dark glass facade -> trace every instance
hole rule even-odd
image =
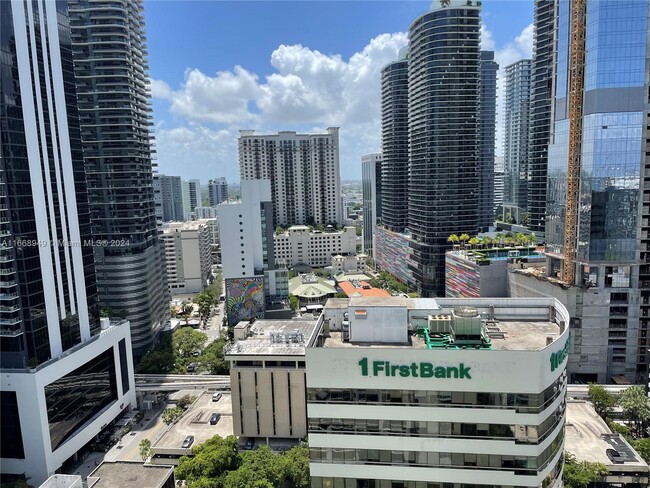
[[[2,137],[0,149],[0,305],[2,312],[0,320],[0,362],[3,367],[21,367],[42,362],[52,357],[52,337],[47,324],[57,319],[58,325],[48,324],[60,333],[61,350],[66,350],[81,341],[79,299],[87,303],[90,334],[99,331],[99,315],[86,186],[79,127],[71,46],[66,3],[56,2],[59,45],[50,42],[49,49],[58,49],[61,63],[60,74],[50,53],[44,51],[41,27],[44,5],[37,2],[22,5],[33,15],[34,28],[16,32],[12,2],[0,2],[0,71],[0,125]],[[29,41],[33,35],[35,57],[23,58],[21,67],[17,49],[23,46],[25,35]],[[33,94],[21,94],[21,78],[25,86],[29,86]],[[43,261],[51,262],[51,272],[43,269]],[[72,170],[72,181],[66,179],[66,170]],[[51,285],[56,290],[48,295],[46,288]],[[79,240],[73,234],[78,222]],[[67,117],[62,117],[60,112],[64,105]],[[61,74],[61,86],[55,82]],[[76,261],[76,251],[80,251],[80,259]],[[70,202],[76,203],[76,209],[71,208]],[[69,140],[69,154],[66,146]]]
[[[147,350],[169,315],[167,304],[168,294],[164,264],[164,251],[157,234],[152,171],[153,153],[150,130],[152,123],[143,4],[141,0],[125,2],[70,0],[69,10],[80,119],[93,237],[100,245],[95,246],[99,298],[102,307],[109,307],[116,311],[126,310],[131,325],[133,353],[138,356]]]
[[[382,222],[382,166],[381,153],[377,154],[371,154],[362,156],[362,197],[363,219],[363,252],[369,255],[374,255],[373,252],[374,229],[376,224]]]
[[[24,451],[20,421],[20,414],[18,409],[16,393],[13,391],[2,391],[0,394],[0,450],[3,458],[24,459]]]
[[[59,446],[72,436],[91,418],[104,408],[117,400],[117,383],[113,348],[109,348],[105,352],[78,368],[45,387],[45,396],[52,451],[56,450]]]
[[[126,346],[126,342],[123,338],[119,343],[119,355],[121,372],[122,390],[123,395],[129,391],[131,387],[129,380],[128,367],[128,360]]]
[[[480,51],[479,47],[480,7],[462,7],[438,7],[421,16],[412,23],[409,29],[409,72],[408,89],[409,111],[409,144],[410,150],[408,200],[408,226],[412,236],[411,249],[412,270],[421,297],[445,296],[445,251],[450,248],[447,239],[450,234],[474,234],[478,231],[479,189],[478,175]]]
[[[381,106],[382,128],[382,201],[381,205],[382,223],[388,229],[395,232],[403,232],[407,225],[408,215],[408,160],[409,156],[408,133],[408,62],[406,58],[391,63],[383,68],[381,74]]]
[[[534,0],[534,35],[533,56],[531,64],[531,84],[529,122],[529,178],[528,197],[530,221],[528,227],[539,236],[545,232],[547,179],[547,159],[548,147],[551,131],[551,116],[553,60],[553,35],[557,4],[555,0]]]
[[[494,200],[495,186],[494,182],[496,112],[496,82],[499,66],[494,60],[494,51],[480,51],[480,103],[479,136],[479,227],[482,231],[486,231],[493,225],[495,218],[495,209]]]

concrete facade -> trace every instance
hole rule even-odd
[[[297,225],[291,227],[283,233],[274,235],[275,254],[277,258],[285,261],[288,267],[292,267],[298,264],[305,264],[312,267],[324,267],[330,265],[333,256],[340,255],[356,256],[356,231],[354,227],[348,225],[341,231],[315,231],[304,225]]]

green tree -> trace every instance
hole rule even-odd
[[[113,315],[113,311],[111,307],[107,306],[100,310],[100,317],[105,318],[112,318]]]
[[[176,405],[184,410],[185,410],[193,403],[196,398],[197,397],[193,396],[189,395],[184,395],[184,396],[177,400]]]
[[[285,464],[285,478],[291,481],[295,488],[309,488],[310,484],[309,469],[309,448],[306,442],[301,442],[299,446],[295,446],[282,454]]]
[[[120,309],[120,314],[119,314],[121,319],[124,320],[127,318],[129,313],[128,310],[124,309],[122,309],[121,311]]]
[[[208,318],[214,303],[214,298],[210,292],[206,290],[194,297],[194,303],[198,304],[199,310],[198,310],[202,321],[205,322]]]
[[[140,442],[139,447],[140,451],[140,455],[143,461],[144,461],[150,456],[151,452],[151,441],[148,439],[144,439]]]
[[[182,360],[190,360],[194,357],[198,356],[202,351],[205,343],[207,340],[207,336],[203,333],[190,328],[182,328],[175,331],[172,336],[172,346],[175,357],[183,362],[188,362]]]
[[[468,242],[471,247],[473,248],[477,246],[480,242],[478,238],[476,237],[471,237]]]
[[[165,409],[162,415],[162,420],[166,425],[170,425],[181,417],[184,413],[184,409],[178,407],[169,408]]]
[[[638,437],[643,437],[643,428],[650,418],[650,400],[646,394],[645,389],[641,386],[631,386],[623,391],[619,397],[619,404],[623,411],[624,416],[634,424],[634,434]]]
[[[464,247],[467,242],[468,241],[470,240],[470,236],[468,234],[464,233],[459,236],[459,241],[462,243],[463,247]]]
[[[289,295],[290,306],[291,310],[295,312],[299,307],[299,299],[295,296],[292,294]]]
[[[181,308],[181,310],[179,314],[177,314],[185,320],[185,326],[189,325],[189,319],[193,311],[193,305],[190,303],[182,303]]]
[[[219,436],[215,436],[204,443],[192,449],[193,457],[184,456],[180,458],[178,466],[175,471],[175,479],[186,480],[190,487],[201,486],[198,482],[204,481],[216,480],[229,471],[234,471],[239,467],[241,460],[237,447],[237,439],[233,436],[229,436],[223,439]],[[215,484],[202,486],[216,486]]]
[[[229,374],[229,362],[224,359],[223,351],[227,341],[223,338],[214,341],[207,346],[204,350],[201,358],[201,362],[205,368],[209,371],[210,374],[219,375],[224,375]]]
[[[563,481],[566,488],[586,488],[592,483],[596,482],[608,473],[606,466],[601,463],[591,463],[586,461],[578,462],[573,454],[567,452],[565,455],[565,463],[563,475]]]
[[[527,239],[526,236],[522,233],[517,233],[514,238],[515,239],[515,243],[519,246],[522,246],[527,243]]]
[[[588,397],[594,408],[601,417],[606,420],[616,403],[616,397],[602,386],[591,382],[588,387]]]
[[[647,463],[650,463],[650,438],[643,438],[632,442],[632,446]]]
[[[451,243],[453,245],[457,244],[459,242],[459,238],[458,235],[454,234],[452,234],[447,238],[447,242]]]
[[[537,245],[537,238],[535,234],[533,233],[527,235],[527,243],[529,247],[533,247]]]

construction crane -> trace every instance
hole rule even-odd
[[[586,0],[571,0],[571,23],[569,70],[569,127],[565,222],[564,227],[564,254],[562,279],[565,284],[574,284],[575,278],[575,265],[577,257],[577,230],[578,226],[582,143],[584,82],[585,62]]]

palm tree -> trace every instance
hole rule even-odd
[[[452,234],[448,237],[447,242],[452,243],[453,246],[459,242],[459,238],[456,234]]]
[[[535,247],[537,244],[537,239],[534,233],[532,233],[527,236],[527,242],[529,247]]]
[[[468,234],[464,233],[460,235],[459,239],[463,246],[464,247],[466,242],[469,241],[470,237]]]
[[[517,245],[524,245],[527,241],[527,237],[522,233],[517,233],[515,236],[515,241]]]
[[[471,237],[468,242],[471,247],[474,248],[474,246],[478,245],[480,241],[479,240],[477,237]]]
[[[178,315],[185,319],[185,326],[189,325],[189,318],[191,315],[193,311],[193,307],[191,303],[187,303],[183,302],[181,305],[181,311]]]
[[[503,243],[504,235],[501,233],[497,233],[495,237],[495,240],[498,244],[500,247]]]
[[[492,243],[493,242],[491,238],[489,236],[485,236],[481,238],[481,244],[483,248],[489,247]]]

